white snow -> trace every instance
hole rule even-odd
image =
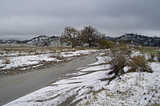
[[[154,73],[148,73],[144,72],[139,74],[140,73],[128,73],[121,76],[121,79],[116,79],[112,81],[111,82],[108,86],[107,84],[104,88],[107,90],[104,90],[94,95],[91,92],[90,96],[91,97],[89,100],[91,105],[102,106],[100,105],[115,106],[143,106],[148,104],[150,99],[152,98],[150,105],[151,104],[160,104],[160,67],[159,65],[160,63],[152,63],[151,66],[154,71]],[[82,102],[81,104],[85,104],[85,101],[84,103]],[[152,95],[154,95],[153,99],[152,96]],[[94,97],[96,98],[96,100],[93,98]],[[155,92],[155,96],[154,94]]]
[[[110,68],[110,67],[109,63],[108,65],[101,65],[89,67],[81,70],[82,71],[95,71],[108,69]]]
[[[79,56],[83,54],[90,54],[94,52],[97,52],[99,50],[78,50],[74,52],[63,52],[59,55],[62,55],[64,57],[68,57]]]
[[[32,65],[39,64],[40,61],[53,61],[57,59],[55,58],[49,58],[50,54],[44,54],[42,55],[25,56],[13,57],[8,57],[8,58],[10,61],[10,63],[5,65],[7,66],[4,68],[1,69],[9,69],[13,67],[19,67]]]
[[[73,105],[73,104],[78,106],[80,105],[99,106],[143,106],[148,104],[150,99],[151,99],[150,105],[151,104],[156,104],[154,103],[160,104],[160,63],[158,62],[153,62],[150,64],[151,68],[155,71],[153,73],[149,73],[145,72],[141,73],[133,72],[135,73],[127,73],[121,76],[121,79],[116,78],[109,83],[108,79],[105,81],[101,81],[101,79],[106,78],[111,78],[107,74],[110,70],[110,66],[107,64],[103,64],[106,59],[110,60],[109,56],[104,58],[104,57],[99,56],[97,57],[98,61],[94,63],[82,68],[77,68],[77,72],[69,73],[64,76],[54,83],[49,86],[43,88],[27,95],[20,98],[9,103],[4,105],[5,106],[35,106],[33,105],[40,106],[49,106],[53,105],[54,106],[58,105],[62,103],[68,103],[64,101],[69,101],[69,105]],[[125,67],[125,68],[126,73],[129,68],[130,67]],[[134,55],[139,55],[138,51],[137,53],[133,54]],[[153,99],[152,95],[154,95]]]
[[[35,55],[23,56],[9,57],[5,57],[5,59],[4,60],[0,60],[0,68],[1,66],[0,70],[13,68],[18,67],[22,67],[32,65],[36,65],[37,67],[39,63],[40,64],[41,61],[49,61],[47,62],[51,61],[56,62],[64,61],[66,59],[68,60],[75,59],[73,58],[81,55],[84,54],[90,54],[94,52],[97,52],[98,50],[91,49],[89,50],[79,50],[72,52],[62,52],[61,51],[60,56],[65,58],[62,60],[58,60],[56,56],[57,54],[58,53],[49,54],[51,53],[45,54]],[[6,64],[4,61],[6,61],[6,59],[9,60],[9,63]],[[54,57],[50,57],[54,55],[56,57],[52,58]],[[12,56],[14,55],[9,54]]]

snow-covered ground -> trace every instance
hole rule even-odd
[[[60,78],[54,83],[49,86],[43,88],[13,101],[3,106],[50,106],[65,105],[63,106],[71,105],[84,106],[82,105],[97,106],[143,106],[148,104],[149,102],[149,105],[154,104],[160,104],[160,63],[158,62],[152,62],[150,65],[154,72],[152,73],[143,72],[141,73],[133,72],[135,73],[127,73],[121,76],[121,79],[116,78],[109,83],[109,81],[102,81],[101,79],[105,78],[109,78],[113,75],[108,75],[107,73],[111,71],[110,66],[109,64],[104,64],[104,59],[112,60],[110,59],[112,58],[105,56],[101,56],[102,54],[97,57],[98,60],[95,63],[87,65],[86,67],[78,68],[77,71],[69,73],[65,75]]]
[[[52,53],[42,54],[34,55],[18,56],[17,55],[17,53],[11,54],[10,55],[12,56],[3,57],[3,59],[0,59],[0,73],[6,73],[5,71],[9,69],[11,69],[15,68],[20,67],[19,70],[24,70],[32,67],[33,68],[38,67],[42,65],[44,64],[42,63],[49,62],[56,62],[68,60],[74,59],[75,57],[86,54],[90,54],[94,52],[97,52],[98,50],[91,49],[89,50],[74,50],[74,52],[67,52],[67,50],[63,50],[58,52]],[[14,56],[12,55],[16,55],[17,56]]]
[[[20,67],[32,65],[39,64],[40,61],[53,61],[57,59],[55,58],[50,58],[51,54],[41,54],[43,55],[38,55],[28,56],[24,56],[10,57],[5,58],[8,59],[10,62],[7,64],[5,64],[5,62],[3,64],[3,61],[6,61],[4,60],[1,60],[0,63],[1,67],[5,67],[1,69],[9,69],[13,67]]]

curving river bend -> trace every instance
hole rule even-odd
[[[75,70],[80,67],[82,67],[88,64],[90,64],[96,61],[96,58],[95,58],[98,54],[99,53],[95,53],[93,54],[82,56],[78,58],[68,62],[64,62],[58,63],[53,66],[49,68],[36,71],[28,72],[24,74],[20,74],[13,76],[10,75],[6,76],[0,76],[0,105],[4,105],[4,104],[16,99],[27,94],[39,89],[48,85],[52,83],[58,79],[61,76],[71,71]]]

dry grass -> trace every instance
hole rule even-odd
[[[130,72],[148,72],[152,73],[153,71],[149,66],[147,61],[146,60],[144,55],[137,55],[139,56],[135,56],[131,58],[131,62],[130,60],[129,63],[126,65],[132,68],[131,69],[127,71]]]
[[[160,63],[160,51],[156,56],[157,59]]]
[[[154,61],[155,55],[154,53],[150,53],[148,56],[148,61],[150,61],[150,62]]]
[[[2,64],[10,64],[10,60],[8,58],[4,58]]]
[[[130,72],[151,72],[149,73],[153,72],[151,68],[150,68],[147,60],[146,60],[144,55],[141,55],[135,56],[131,58],[130,55],[132,53],[131,50],[130,50],[126,48],[120,47],[122,48],[116,48],[112,49],[112,53],[111,51],[110,55],[112,59],[109,63],[111,66],[112,71],[111,71],[107,74],[113,74],[114,72],[115,76],[115,77],[119,76],[125,73],[124,71],[124,67],[127,66],[131,67],[132,68],[127,71]],[[155,56],[154,54],[150,54],[150,57],[153,61]],[[159,53],[159,57],[160,59],[160,55]]]
[[[62,55],[60,54],[62,53],[58,53],[56,57],[58,61],[59,60],[65,60],[66,58]]]
[[[35,46],[31,47],[23,46],[24,47],[19,46],[15,47],[7,46],[1,46],[0,49],[0,55],[5,57],[8,56],[6,57],[11,56],[17,56],[32,55],[43,54],[50,53],[54,53],[61,52],[63,50],[69,50],[67,51],[71,50],[71,48],[61,47],[39,47]]]
[[[110,72],[108,73],[111,74],[115,73],[115,76],[124,74],[124,72],[123,68],[126,66],[127,58],[126,52],[123,50],[118,50],[120,51],[115,51],[113,52],[113,56],[111,58],[113,59],[109,62],[111,66],[111,68],[114,70]]]
[[[133,48],[140,51],[140,52],[144,54],[145,53],[152,53],[157,54],[158,53],[160,48],[158,47],[142,47],[134,46],[136,47],[131,47]]]

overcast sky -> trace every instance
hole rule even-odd
[[[83,29],[86,26],[91,26],[97,29],[99,32],[104,33],[108,36],[120,36],[126,33],[134,33],[151,36],[155,36],[160,37],[160,0],[0,0],[0,39],[30,39],[35,36],[44,35],[52,36],[53,35],[60,36],[66,26],[71,26],[79,30]]]

